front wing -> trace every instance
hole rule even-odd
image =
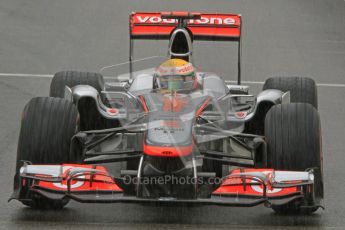
[[[210,197],[206,198],[184,199],[178,199],[171,197],[163,197],[155,199],[149,198],[141,198],[134,196],[125,195],[121,185],[122,178],[115,178],[102,166],[70,164],[56,165],[33,165],[25,164],[20,170],[19,188],[15,190],[10,200],[15,199],[22,201],[27,199],[23,194],[28,190],[53,200],[61,200],[67,197],[80,202],[91,203],[114,203],[118,202],[139,203],[168,203],[181,204],[185,203],[194,204],[202,204],[232,206],[255,206],[263,203],[267,206],[282,205],[297,200],[304,200],[312,198],[313,190],[314,177],[312,172],[283,171],[279,171],[271,169],[240,169],[232,170],[228,176],[222,178],[220,185],[212,192]]]

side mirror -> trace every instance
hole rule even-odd
[[[248,95],[249,93],[249,86],[243,85],[236,85],[228,84],[226,85],[229,90],[229,93],[232,94],[243,94]]]

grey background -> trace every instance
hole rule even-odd
[[[319,83],[345,84],[345,2],[341,0],[251,0],[163,1],[153,0],[147,1],[99,0],[0,0],[0,73],[50,74],[65,69],[92,71],[97,71],[103,66],[124,61],[128,59],[128,16],[131,11],[159,11],[186,10],[208,12],[222,12],[241,13],[244,19],[243,40],[243,79],[249,81],[262,81],[269,76],[278,75],[292,75],[311,76]],[[244,229],[301,229],[318,228],[322,229],[345,228],[344,198],[345,124],[345,87],[319,86],[319,109],[322,121],[326,195],[325,202],[326,209],[311,216],[280,216],[263,207],[247,208],[201,207],[158,207],[129,204],[112,204],[102,205],[70,203],[63,211],[37,211],[25,208],[18,202],[6,203],[11,193],[19,128],[20,114],[25,104],[31,97],[48,95],[50,79],[30,77],[8,77],[1,75],[0,80],[0,145],[1,149],[0,172],[0,229],[132,229],[207,229],[211,228]],[[234,80],[235,69],[229,64],[235,61],[235,53],[232,47],[224,43],[212,45],[195,44],[198,64],[204,68],[215,70],[230,80]],[[165,47],[158,47],[156,42],[138,47],[137,58],[165,52]],[[252,92],[257,93],[262,85],[252,84]]]

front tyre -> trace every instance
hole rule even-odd
[[[321,134],[320,121],[318,112],[312,105],[305,103],[293,103],[289,104],[282,104],[273,106],[266,115],[265,124],[265,135],[267,143],[267,151],[268,167],[278,170],[289,170],[304,171],[313,168],[315,177],[314,186],[314,193],[316,201],[320,201],[323,197],[323,176],[322,157]],[[301,211],[301,204],[293,202],[289,204],[271,207],[277,212],[282,213],[296,213]],[[307,210],[309,213],[317,210],[317,206]]]
[[[28,161],[34,164],[49,164],[80,163],[82,160],[82,153],[77,149],[70,151],[71,139],[77,130],[78,118],[78,112],[75,106],[69,101],[60,98],[44,97],[38,97],[30,100],[25,107],[22,116],[21,126],[17,152],[16,173],[14,187],[15,191],[19,186],[19,170],[23,163],[22,161]],[[22,203],[33,208],[46,209],[58,209],[62,208],[68,203],[68,199],[61,200],[51,200],[26,190],[26,194],[21,194],[31,201],[23,201]]]

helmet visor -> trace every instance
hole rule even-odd
[[[158,77],[159,81],[159,87],[163,89],[174,90],[187,89],[191,89],[193,85],[194,79],[194,75],[192,74],[188,75],[184,75],[186,76],[180,75],[167,75]]]

